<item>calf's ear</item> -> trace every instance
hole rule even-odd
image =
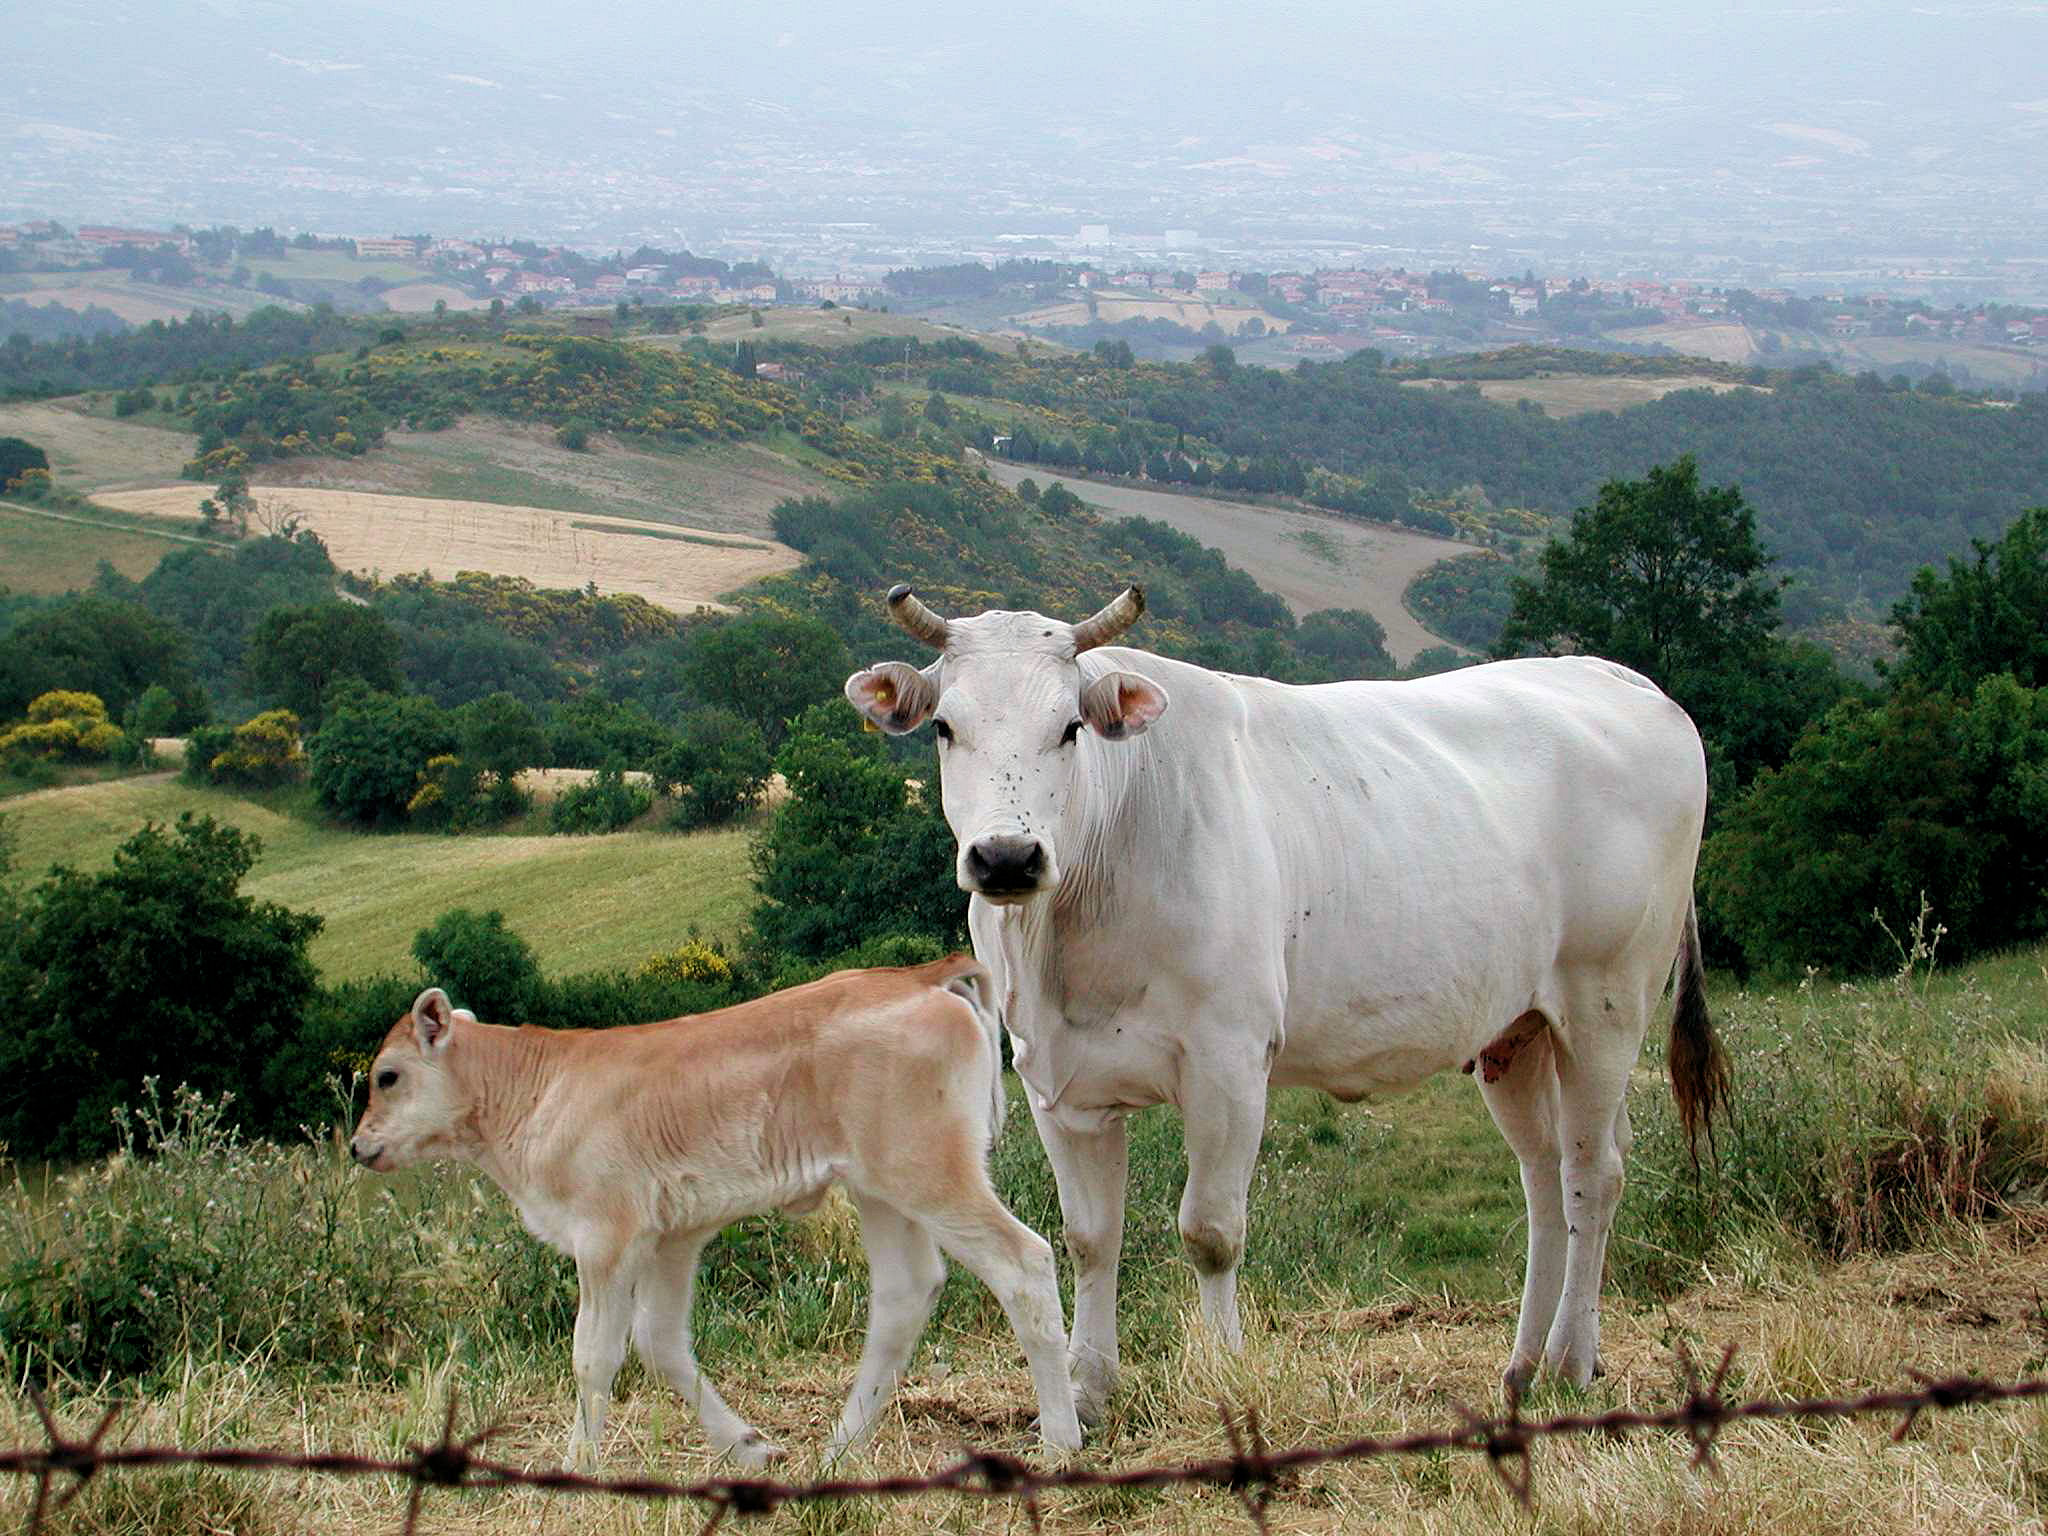
[[[1090,728],[1105,739],[1115,741],[1141,734],[1165,712],[1169,702],[1167,694],[1158,684],[1136,673],[1118,670],[1110,672],[1089,682],[1082,690],[1080,702],[1082,716]]]
[[[456,1014],[448,995],[439,987],[429,987],[416,998],[411,1015],[417,1041],[423,1051],[430,1052],[445,1048]]]
[[[844,686],[845,696],[872,728],[894,735],[914,730],[928,719],[936,705],[938,693],[936,683],[923,672],[899,661],[880,662],[850,676]]]

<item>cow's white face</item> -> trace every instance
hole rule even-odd
[[[410,1013],[394,1026],[372,1064],[369,1102],[349,1145],[353,1157],[367,1168],[381,1172],[460,1151],[469,1110],[447,1065],[457,1018],[474,1023],[473,1015],[454,1009],[444,991],[431,987],[419,995]]]
[[[876,727],[897,734],[930,722],[938,739],[943,810],[957,841],[956,879],[963,889],[1002,905],[1024,901],[1055,889],[1061,874],[1058,830],[1076,786],[1084,730],[1107,742],[1142,734],[1167,708],[1166,694],[1155,682],[1129,671],[1112,671],[1085,681],[1076,657],[1077,635],[1087,631],[1037,614],[998,611],[945,624],[945,654],[923,672],[899,662],[881,663],[853,675],[846,684],[846,696]]]

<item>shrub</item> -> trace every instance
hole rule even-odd
[[[654,780],[663,790],[677,795],[672,821],[679,830],[690,830],[729,823],[753,807],[774,769],[774,759],[758,727],[727,710],[709,708],[690,715],[676,744],[655,764]]]
[[[914,790],[905,768],[888,758],[879,736],[861,734],[850,711],[834,703],[815,707],[800,717],[777,762],[792,792],[753,849],[756,882],[763,899],[751,918],[755,935],[765,946],[804,957],[820,957],[852,950],[878,931],[925,935],[945,946],[961,942],[967,905],[954,879],[955,841],[940,812],[936,763],[928,757],[920,766],[921,785]]]
[[[342,819],[365,825],[389,824],[404,819],[419,787],[421,773],[431,759],[456,747],[455,733],[444,712],[424,697],[370,693],[355,685],[343,685],[330,705],[327,720],[307,744],[311,783],[321,804]]]
[[[652,806],[653,792],[648,786],[625,781],[623,768],[615,761],[598,770],[591,779],[562,793],[549,808],[550,833],[576,835],[607,833],[620,830],[645,813]]]
[[[41,694],[29,704],[25,723],[0,732],[0,755],[58,760],[93,761],[106,759],[123,742],[123,733],[107,719],[106,708],[97,696],[86,692],[58,690]]]
[[[458,1006],[467,1008],[489,1022],[515,1024],[530,1021],[541,989],[541,975],[529,945],[506,927],[503,913],[495,909],[481,914],[459,907],[446,912],[415,936],[411,950],[432,984],[444,988]]]
[[[0,973],[12,1026],[0,1036],[0,1141],[32,1155],[72,1156],[99,1150],[113,1142],[112,1110],[132,1100],[146,1077],[172,1074],[211,1095],[234,1094],[236,1121],[262,1127],[272,1104],[268,1074],[297,1028],[316,985],[307,949],[322,920],[239,894],[261,844],[235,828],[187,813],[171,831],[149,822],[116,850],[110,869],[90,875],[62,866],[30,893],[18,920],[14,964]]]
[[[300,721],[291,711],[281,709],[262,712],[226,733],[228,743],[207,761],[203,771],[208,782],[268,788],[299,780],[306,771],[307,756],[300,742]],[[188,766],[195,746],[188,740]]]
[[[1783,769],[1767,773],[1728,812],[1702,852],[1702,897],[1753,966],[1781,973],[1816,964],[1861,973],[1886,967],[1897,953],[1879,920],[1902,932],[1925,899],[1947,931],[1950,954],[1966,955],[2048,933],[2048,691],[2025,689],[2003,675],[1980,684],[1973,698],[1958,699],[1908,686],[1879,705],[1841,704],[1800,741]]]
[[[667,982],[708,982],[721,985],[731,983],[736,975],[733,963],[718,946],[694,938],[675,949],[651,955],[636,968],[634,975],[637,980]]]

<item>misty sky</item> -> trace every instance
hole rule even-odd
[[[42,0],[10,7],[8,34],[35,63],[0,105],[0,219],[38,212],[331,225],[354,208],[367,223],[452,228],[498,208],[592,234],[672,227],[699,236],[768,220],[871,219],[888,226],[1059,227],[1076,220],[1315,230],[1428,222],[1432,193],[1472,203],[1475,223],[1573,232],[1671,214],[1704,235],[1722,197],[1732,226],[1772,239],[1804,221],[1822,234],[1867,211],[1873,235],[1937,243],[1988,217],[1984,239],[2024,247],[2044,225],[2039,169],[2048,156],[2048,4],[1989,0],[1624,4],[1611,0],[1460,0],[1447,4],[1225,4],[1212,0],[1058,0],[1037,6],[790,0],[719,6],[640,0],[577,7],[526,0],[323,0]]]

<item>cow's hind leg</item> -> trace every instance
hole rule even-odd
[[[1597,976],[1571,981],[1566,988],[1567,1038],[1557,1043],[1559,1171],[1567,1237],[1564,1283],[1544,1352],[1547,1365],[1577,1386],[1587,1386],[1599,1369],[1601,1291],[1606,1253],[1623,1187],[1627,1124],[1624,1102],[1631,1069],[1639,1052],[1655,993],[1624,977]]]
[[[1039,1406],[1041,1439],[1048,1448],[1063,1451],[1079,1450],[1082,1436],[1066,1359],[1066,1342],[1052,1250],[1044,1240],[1018,1220],[1002,1205],[980,1170],[977,1156],[975,1177],[920,1209],[921,1220],[942,1247],[991,1288],[1011,1324],[1029,1363]]]
[[[1113,1117],[1093,1132],[1076,1132],[1033,1105],[1033,1117],[1054,1172],[1062,1212],[1064,1238],[1074,1269],[1074,1321],[1068,1357],[1073,1390],[1080,1421],[1092,1425],[1102,1422],[1120,1370],[1116,1308],[1128,1173],[1127,1128],[1122,1117]]]
[[[1522,1302],[1513,1350],[1503,1377],[1507,1390],[1517,1395],[1528,1387],[1540,1363],[1564,1284],[1568,1236],[1561,1183],[1558,1132],[1558,1081],[1548,1021],[1533,1012],[1518,1020],[1474,1064],[1483,1097],[1493,1120],[1519,1161],[1528,1219],[1528,1247]],[[1544,1027],[1529,1035],[1522,1026],[1532,1018]]]
[[[871,1281],[866,1341],[856,1380],[828,1446],[835,1457],[864,1440],[881,1408],[892,1393],[924,1327],[945,1274],[944,1262],[937,1244],[920,1223],[881,1200],[854,1193],[860,1215],[861,1237],[868,1257]]]
[[[662,1240],[644,1271],[636,1293],[633,1323],[634,1342],[642,1358],[659,1370],[697,1415],[712,1448],[750,1470],[765,1467],[786,1454],[731,1409],[700,1370],[694,1356],[691,1322],[695,1281],[702,1250],[714,1232],[672,1233]]]

